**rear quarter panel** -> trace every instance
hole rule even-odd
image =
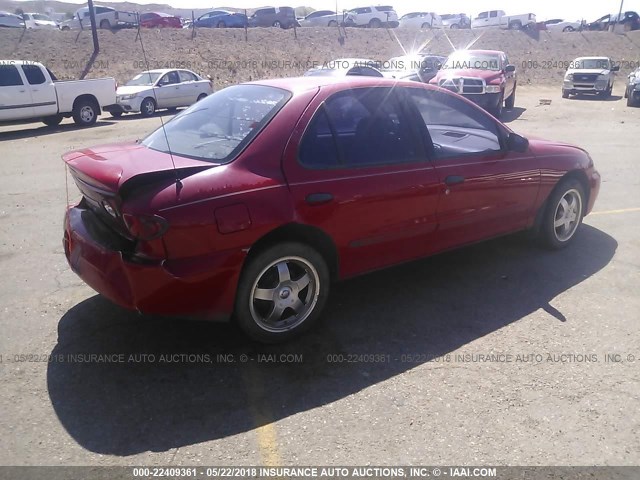
[[[82,95],[91,95],[96,98],[101,108],[102,107],[116,103],[116,82],[114,78],[105,78],[101,79],[77,80],[55,82],[55,87],[58,99],[58,107],[60,113],[68,113],[72,112],[75,100]]]

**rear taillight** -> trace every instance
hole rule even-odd
[[[129,232],[136,238],[147,241],[159,238],[165,233],[168,228],[168,222],[163,218],[156,215],[138,215],[124,214],[123,219]]]

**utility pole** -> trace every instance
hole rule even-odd
[[[99,52],[99,43],[98,39],[97,30],[93,0],[88,0],[88,5],[90,16],[92,33],[93,39],[94,49],[93,56],[97,55]]]
[[[621,0],[620,9],[619,14],[615,23],[617,24],[617,23],[621,22],[622,18],[621,20],[622,11],[623,11],[624,0]]]

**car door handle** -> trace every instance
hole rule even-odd
[[[308,195],[305,200],[310,205],[320,205],[325,204],[332,201],[334,197],[329,193],[314,193]]]
[[[465,180],[465,178],[461,176],[457,176],[453,175],[455,176],[447,176],[445,179],[445,184],[449,186],[451,186],[463,183]]]

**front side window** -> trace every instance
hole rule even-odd
[[[180,80],[177,72],[175,71],[171,71],[164,75],[159,82],[159,85],[167,85],[180,83]]]
[[[486,114],[456,97],[442,92],[411,88],[409,94],[418,110],[431,139],[433,146],[433,156],[435,160],[470,155],[497,153],[501,150],[500,134],[496,122]]]
[[[418,161],[419,157],[412,133],[412,128],[393,89],[379,87],[356,89],[335,94],[327,100],[316,114],[304,136],[299,154],[300,162],[310,168],[328,168],[339,166],[350,168],[408,163]]]
[[[195,159],[221,164],[230,162],[251,142],[288,101],[291,96],[290,92],[278,88],[256,85],[239,85],[226,88],[215,93],[195,104],[175,117],[162,128],[157,130],[143,140],[142,144],[154,150]]]
[[[23,82],[17,68],[13,65],[0,65],[0,87],[9,86],[19,86],[23,85]]]

